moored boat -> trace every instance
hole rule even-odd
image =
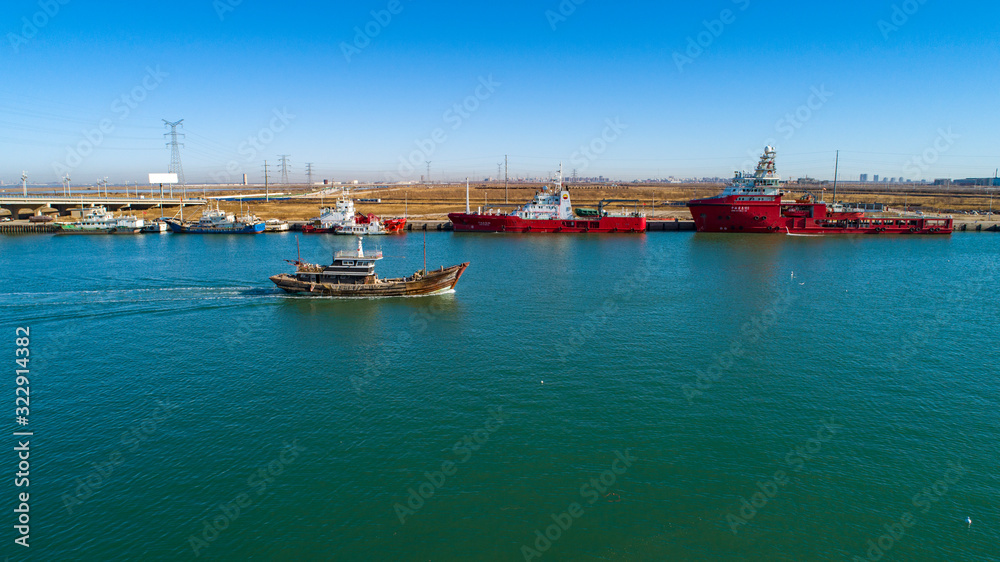
[[[328,207],[321,209],[321,214],[314,224],[304,226],[302,230],[304,234],[330,234],[353,235],[359,236],[393,234],[403,232],[407,219],[383,219],[373,214],[363,214],[356,211],[353,200],[347,197],[341,197],[337,202],[335,207]]]
[[[768,145],[761,157],[756,170],[753,174],[737,171],[733,180],[720,195],[687,202],[698,232],[753,233],[778,233],[792,235],[867,234],[950,234],[953,229],[953,218],[949,216],[933,216],[921,214],[908,214],[872,213],[865,209],[851,207],[838,203],[827,203],[808,193],[795,199],[785,199],[775,165],[776,150]]]
[[[484,232],[547,233],[641,233],[647,230],[647,220],[644,214],[637,212],[625,212],[616,213],[604,210],[605,204],[613,201],[602,201],[597,210],[581,209],[578,217],[574,215],[569,191],[563,185],[561,168],[554,191],[544,187],[532,200],[521,208],[508,214],[480,209],[473,214],[469,206],[467,189],[466,211],[462,213],[452,213],[448,215],[456,232]]]
[[[124,215],[116,216],[112,213],[108,213],[104,206],[96,206],[89,209],[80,221],[62,224],[60,233],[69,234],[138,234],[145,225],[144,219],[131,215]]]
[[[265,221],[265,232],[287,232],[290,228],[287,222],[276,219],[269,219]]]
[[[406,278],[381,279],[374,273],[375,263],[384,258],[381,252],[365,253],[359,236],[357,250],[336,252],[331,265],[316,265],[303,262],[299,259],[291,263],[296,266],[295,274],[279,274],[269,278],[276,286],[289,293],[313,296],[364,298],[385,297],[422,296],[439,294],[453,290],[469,263],[462,264],[433,271],[421,270]]]
[[[214,209],[208,208],[203,213],[198,222],[190,223],[171,218],[165,221],[173,233],[211,234],[257,234],[265,231],[265,222],[248,213],[238,218],[233,214],[222,211],[218,206]]]
[[[167,224],[164,220],[153,220],[148,222],[139,230],[143,233],[165,233],[169,231],[169,228]]]

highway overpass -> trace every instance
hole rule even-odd
[[[49,195],[6,195],[0,195],[0,209],[5,209],[11,213],[12,218],[18,218],[23,214],[41,214],[47,209],[56,210],[60,216],[69,215],[72,211],[101,205],[111,211],[116,211],[124,209],[141,211],[162,206],[164,209],[206,205],[207,201],[201,198],[180,199],[176,198],[117,196],[84,196],[72,197]]]

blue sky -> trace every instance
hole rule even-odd
[[[149,171],[166,171],[170,159],[161,119],[184,119],[182,159],[188,183],[242,177],[260,182],[264,159],[272,166],[280,154],[291,154],[291,180],[303,181],[306,162],[313,162],[314,179],[418,179],[430,159],[432,180],[497,175],[497,164],[509,153],[511,175],[548,175],[563,163],[567,173],[630,178],[731,175],[770,141],[779,147],[779,171],[785,176],[833,177],[835,150],[841,150],[841,172],[847,179],[865,173],[921,179],[991,175],[1000,164],[1000,77],[996,5],[961,6],[938,1],[814,3],[725,0],[701,3],[517,2],[485,6],[449,2],[365,1],[338,4],[292,3],[283,6],[252,0],[209,0],[156,3],[11,0],[0,7],[0,61],[5,79],[0,94],[0,179],[12,183],[27,169],[31,183],[55,182],[66,172],[80,185],[108,175],[113,182],[142,180]]]

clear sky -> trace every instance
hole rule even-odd
[[[498,163],[509,153],[511,175],[549,175],[563,162],[567,174],[624,178],[726,176],[750,163],[768,141],[777,145],[779,173],[832,179],[837,149],[842,177],[855,180],[860,173],[920,178],[990,176],[1000,164],[1000,33],[998,4],[910,0],[826,3],[749,0],[698,2],[609,2],[596,0],[484,3],[396,0],[274,3],[255,0],[180,0],[154,3],[7,0],[0,9],[2,84],[0,88],[0,180],[16,183],[25,169],[31,183],[55,182],[67,172],[78,185],[107,176],[114,182],[142,180],[149,171],[166,171],[170,161],[162,119],[184,119],[182,161],[188,183],[242,177],[261,182],[264,159],[272,167],[282,153],[290,155],[291,180],[303,181],[306,163],[313,163],[314,179],[419,179],[430,159],[432,180],[496,176]]]

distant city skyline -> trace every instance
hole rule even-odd
[[[0,96],[0,179],[10,186],[26,171],[32,184],[60,184],[65,174],[81,186],[107,176],[114,183],[143,181],[148,172],[166,172],[172,161],[164,121],[177,122],[183,171],[189,183],[262,182],[264,161],[280,182],[279,157],[286,154],[289,181],[303,183],[310,164],[314,180],[417,181],[429,171],[434,181],[495,176],[498,162],[508,155],[510,175],[549,177],[563,164],[565,175],[629,180],[674,177],[729,177],[735,169],[751,170],[766,144],[777,146],[781,176],[832,179],[836,150],[840,150],[840,178],[857,179],[864,173],[912,181],[993,176],[1000,163],[997,62],[1000,31],[989,25],[969,26],[968,21],[993,21],[1000,7],[888,2],[811,5],[730,0],[711,5],[602,4],[570,0],[490,6],[382,0],[335,6],[260,5],[227,0],[91,7],[71,1],[16,1],[4,4],[0,57],[8,79]]]

